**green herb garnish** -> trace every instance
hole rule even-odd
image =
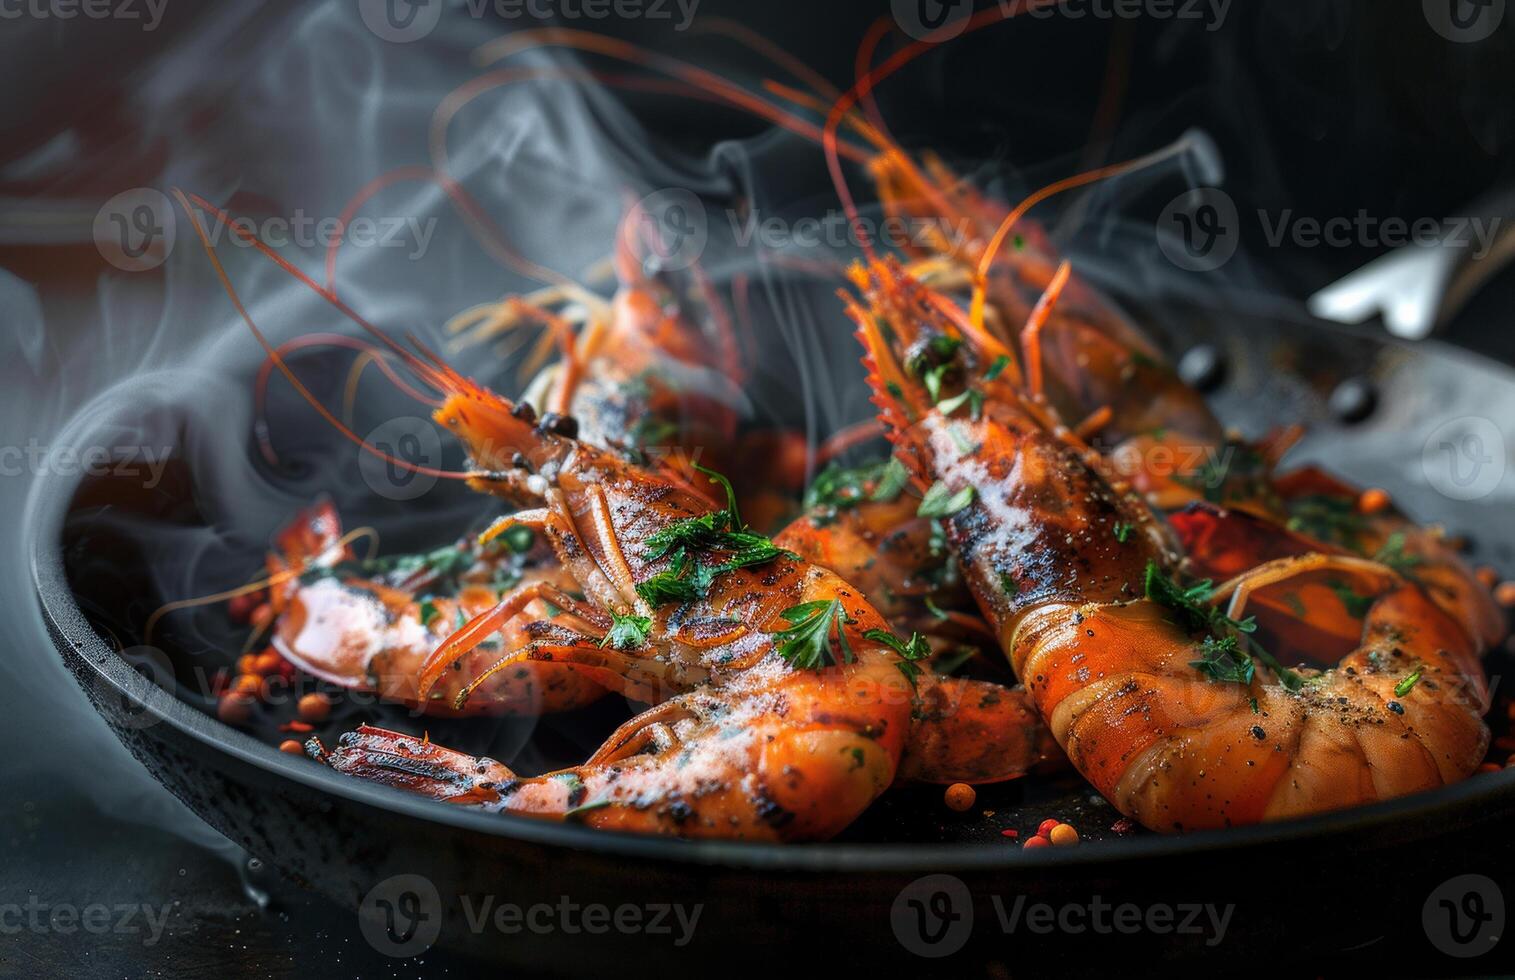
[[[1145,597],[1177,613],[1181,627],[1190,633],[1203,632],[1214,645],[1207,650],[1202,643],[1203,660],[1192,662],[1196,666],[1213,662],[1214,666],[1199,668],[1214,680],[1237,680],[1244,668],[1231,669],[1227,664],[1245,659],[1249,665],[1255,659],[1267,666],[1288,690],[1298,690],[1305,680],[1296,672],[1286,668],[1250,636],[1257,628],[1255,619],[1233,620],[1208,603],[1214,593],[1214,586],[1208,579],[1185,587],[1165,574],[1153,559],[1148,561],[1145,577]],[[1245,683],[1250,683],[1251,673],[1247,671]]]
[[[976,497],[976,489],[970,485],[954,493],[950,492],[944,483],[938,481],[927,491],[917,512],[918,516],[932,518],[943,518],[948,517],[969,506]]]
[[[648,537],[644,558],[651,561],[671,555],[670,566],[636,587],[637,594],[654,607],[670,602],[687,602],[705,596],[714,578],[722,573],[765,563],[781,556],[796,557],[793,553],[776,547],[768,537],[750,531],[740,520],[734,489],[727,477],[696,464],[695,468],[723,486],[728,502],[724,509],[696,517],[683,519]],[[723,561],[690,560],[690,555],[713,556],[718,553],[726,555]]]
[[[1270,497],[1274,494],[1267,479],[1269,467],[1266,459],[1255,448],[1239,443],[1227,443],[1220,455],[1209,458],[1191,475],[1174,476],[1174,481],[1201,493],[1209,503],[1222,504],[1228,501]]]
[[[896,459],[892,456],[887,460],[845,469],[833,463],[821,472],[806,490],[804,504],[806,511],[819,511],[822,518],[833,518],[836,511],[851,508],[865,501],[889,502],[895,500],[908,482],[908,470]]]
[[[1133,529],[1132,524],[1125,522],[1119,522],[1114,529],[1114,535],[1117,542],[1122,544],[1126,543]]]
[[[773,633],[778,654],[795,667],[815,670],[844,663],[851,664],[855,658],[843,627],[853,622],[852,618],[846,613],[839,598],[802,603],[784,610],[778,615],[792,624],[789,628]],[[835,650],[831,640],[833,632],[836,638]]]
[[[967,388],[958,395],[946,400],[940,401],[937,405],[938,410],[945,416],[950,416],[965,404],[969,406],[971,419],[977,420],[981,415],[984,402],[984,395],[975,389]]]
[[[1423,668],[1418,668],[1395,685],[1394,693],[1397,697],[1404,697],[1415,687],[1422,677],[1423,672]]]
[[[1407,538],[1404,532],[1394,532],[1388,536],[1384,544],[1374,556],[1373,560],[1385,565],[1402,575],[1409,575],[1411,571],[1422,563],[1423,559],[1406,551]]]
[[[901,659],[896,665],[914,688],[921,671],[918,662],[929,657],[932,652],[926,640],[917,633],[912,633],[909,641],[902,640],[890,631],[881,629],[874,629],[864,632],[864,638],[884,644],[897,653]]]
[[[1299,497],[1288,502],[1289,518],[1286,525],[1289,530],[1307,535],[1318,540],[1355,548],[1367,525],[1363,516],[1357,511],[1355,501],[1345,498],[1318,494]]]
[[[1356,619],[1363,619],[1376,600],[1371,596],[1364,597],[1358,594],[1346,583],[1338,580],[1334,580],[1326,583],[1339,598],[1348,614]]]
[[[612,626],[600,643],[601,647],[610,646],[623,651],[633,650],[641,647],[646,643],[652,624],[651,618],[633,614],[623,615],[612,613]]]
[[[1212,680],[1250,685],[1254,677],[1255,667],[1252,657],[1239,650],[1238,640],[1234,635],[1218,639],[1212,636],[1205,636],[1200,645],[1201,659],[1190,661],[1191,666]]]

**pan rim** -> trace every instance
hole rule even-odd
[[[1071,849],[1024,849],[1002,843],[919,844],[913,842],[784,844],[715,840],[690,841],[617,832],[447,806],[388,787],[363,782],[278,751],[153,685],[142,698],[125,686],[125,675],[135,673],[87,622],[63,570],[61,530],[82,476],[49,472],[38,477],[26,510],[33,529],[32,576],[41,615],[60,657],[78,656],[98,682],[139,704],[209,752],[228,756],[267,774],[343,800],[458,829],[535,844],[666,863],[802,874],[833,871],[863,873],[1020,871],[1048,867],[1100,867],[1210,853],[1250,851],[1371,831],[1391,831],[1395,824],[1413,828],[1421,816],[1447,818],[1486,811],[1490,802],[1515,800],[1515,768],[1380,803],[1282,821],[1176,835],[1142,835]],[[1480,354],[1434,341],[1421,341],[1417,350],[1508,370]],[[1383,338],[1389,346],[1405,346],[1391,338]]]

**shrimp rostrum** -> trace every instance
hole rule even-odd
[[[854,271],[861,298],[849,304],[867,354],[871,387],[898,456],[941,509],[970,588],[1033,701],[1075,767],[1120,810],[1154,830],[1175,831],[1278,819],[1387,799],[1461,780],[1476,768],[1486,748],[1487,684],[1479,660],[1480,642],[1403,571],[1362,557],[1315,553],[1269,561],[1218,586],[1187,581],[1171,534],[1159,517],[1062,423],[1034,383],[1036,371],[985,371],[938,302],[896,264],[885,260]],[[1356,647],[1327,666],[1285,666],[1266,651],[1245,611],[1250,598],[1306,576],[1346,579],[1364,600]],[[937,384],[928,392],[916,351],[938,350]]]

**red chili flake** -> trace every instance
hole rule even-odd
[[[1001,835],[1008,838],[1019,838],[1019,831],[1015,829],[1005,829],[1001,831]]]
[[[294,720],[278,726],[281,732],[291,732],[308,733],[314,731],[314,727],[307,723],[298,720]]]
[[[1124,835],[1133,832],[1136,826],[1134,821],[1126,817],[1121,817],[1115,821],[1111,828],[1113,832]]]

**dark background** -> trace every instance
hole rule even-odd
[[[1213,136],[1227,165],[1225,185],[1244,212],[1416,218],[1505,213],[1514,167],[1515,22],[1478,43],[1451,43],[1430,30],[1421,3],[1408,0],[1235,0],[1221,29],[1183,21],[1063,19],[998,27],[964,38],[891,79],[881,96],[895,134],[909,147],[931,146],[971,170],[1033,182],[1089,165],[1139,155],[1198,127]],[[0,773],[0,901],[42,895],[56,901],[171,904],[170,932],[153,948],[132,937],[26,933],[0,938],[0,975],[288,976],[383,969],[401,975],[467,972],[441,955],[395,966],[375,957],[359,937],[351,915],[245,864],[142,776],[89,714],[59,715],[23,684],[0,690],[0,736],[18,761]],[[22,219],[26,210],[76,202],[87,215],[119,188],[153,184],[164,166],[165,145],[128,107],[144,67],[199,28],[211,5],[169,0],[161,29],[148,34],[116,22],[25,18],[0,21],[0,267],[37,289],[48,329],[26,358],[6,358],[6,444],[46,436],[85,396],[58,377],[80,350],[110,357],[96,308],[104,266],[85,231],[40,237]],[[697,16],[737,18],[843,87],[851,80],[856,41],[889,4],[774,0],[702,0]],[[1243,227],[1245,261],[1223,285],[1297,301],[1374,257],[1373,247],[1268,248],[1254,221]],[[685,150],[755,136],[761,126],[717,108],[636,98],[637,116],[659,137]],[[612,20],[591,25],[750,80],[762,66],[729,41],[672,37],[665,26]],[[4,651],[16,672],[37,672],[58,699],[74,696],[56,665],[27,666],[52,656],[35,631],[24,574],[5,578],[13,616]],[[1445,333],[1452,341],[1515,359],[1506,313],[1511,286],[1499,277]],[[199,103],[207,124],[239,98],[255,58],[205,68]],[[279,44],[293,6],[260,5],[245,26],[247,49]],[[1150,220],[1179,188],[1168,184],[1120,204],[1129,220]],[[813,185],[821,158],[811,153],[786,162],[799,186]],[[2,494],[10,514],[20,515],[26,478],[6,477]],[[263,150],[298,170],[301,148],[271,141]],[[20,310],[3,308],[6,330]]]

